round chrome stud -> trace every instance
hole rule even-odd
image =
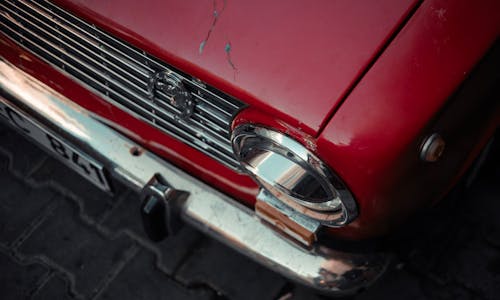
[[[437,133],[433,133],[433,134],[427,137],[424,141],[421,148],[420,157],[423,161],[430,162],[436,162],[442,157],[446,144],[443,138]]]

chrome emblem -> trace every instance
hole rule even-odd
[[[182,119],[187,119],[193,114],[195,102],[193,100],[189,91],[185,87],[181,78],[179,78],[176,74],[169,70],[164,71],[156,72],[150,78],[148,89],[149,95],[152,102],[161,101],[156,96],[159,90],[163,92],[168,96],[169,104],[170,104],[179,110],[176,116]]]

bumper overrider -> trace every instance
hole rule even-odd
[[[158,213],[168,219],[167,231],[171,231],[180,221],[191,225],[264,265],[295,281],[326,293],[342,295],[352,293],[368,285],[380,276],[386,268],[388,260],[385,254],[348,253],[325,247],[318,243],[307,249],[291,241],[264,222],[250,209],[142,148],[115,130],[104,124],[99,117],[79,106],[11,64],[0,58],[0,118],[46,147],[57,156],[59,145],[65,145],[69,150],[59,155],[63,162],[79,166],[82,174],[93,172],[93,176],[85,176],[105,190],[112,185],[106,178],[112,178],[124,184],[141,195],[140,200],[149,199],[141,210],[143,214],[148,211],[148,205],[154,206],[155,201],[165,204]],[[49,143],[44,143],[34,136],[44,134],[49,138]],[[145,223],[145,227],[154,227],[155,223]]]

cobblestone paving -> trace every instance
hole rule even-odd
[[[184,227],[178,235],[160,243],[152,243],[143,234],[139,215],[136,195],[125,189],[113,196],[105,194],[84,181],[75,173],[51,158],[16,133],[0,124],[0,299],[278,299],[282,300],[305,299],[327,299],[292,283],[189,227]],[[421,218],[419,222],[427,224],[404,234],[394,248],[398,254],[394,266],[385,277],[367,291],[354,298],[364,300],[408,297],[412,299],[500,299],[500,159],[491,156],[470,189],[462,190],[434,210]],[[500,153],[499,142],[493,152]]]

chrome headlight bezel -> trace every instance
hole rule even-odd
[[[358,215],[357,206],[353,196],[342,181],[335,175],[325,163],[300,143],[280,132],[261,126],[249,124],[243,124],[234,129],[232,135],[232,143],[234,152],[242,167],[263,189],[298,212],[319,221],[324,225],[332,227],[342,226],[350,222]],[[316,197],[306,196],[296,192],[297,191],[313,192]],[[306,186],[312,184],[313,188]]]

